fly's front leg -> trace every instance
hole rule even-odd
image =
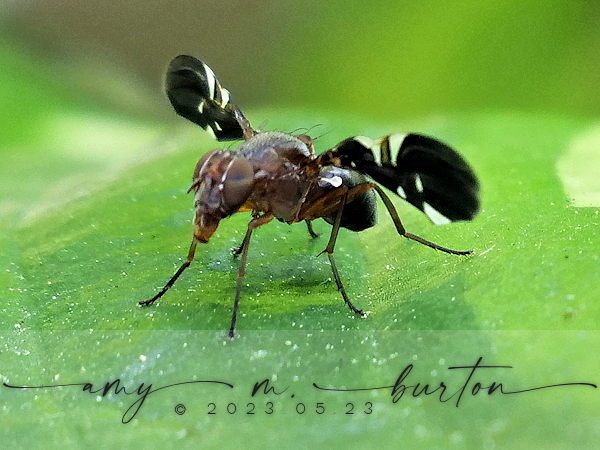
[[[237,247],[234,247],[231,251],[233,255],[233,256],[237,257],[238,256],[242,253],[244,246],[243,241],[241,245]]]
[[[246,234],[240,248],[240,252],[242,253],[242,257],[239,270],[235,297],[230,328],[229,335],[230,339],[234,337],[237,318],[237,313],[243,280],[245,273],[245,269],[247,258],[250,238],[253,230],[258,227],[270,222],[274,217],[272,213],[267,213],[254,218],[249,222]]]
[[[349,308],[357,315],[366,316],[366,314],[360,309],[356,308],[350,300],[341,281],[333,255],[333,251],[339,230],[344,208],[348,197],[348,191],[346,191],[341,200],[339,206],[328,244],[325,250],[321,254],[326,252],[330,262],[338,290],[341,294]]]
[[[248,204],[245,204],[237,211],[238,213],[243,212],[251,212],[254,210],[251,203],[246,203]],[[233,248],[231,251],[233,255],[234,256],[238,256],[242,253],[243,249],[243,243],[238,246]]]
[[[191,244],[186,261],[184,262],[178,270],[173,276],[161,290],[160,292],[153,297],[147,300],[138,302],[138,306],[146,306],[151,304],[157,300],[165,294],[172,286],[183,272],[191,263],[193,261],[198,240],[194,237]]]

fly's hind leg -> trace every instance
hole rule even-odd
[[[401,222],[397,212],[392,202],[382,189],[382,188],[373,183],[368,183],[379,195],[383,201],[394,223],[399,234],[407,238],[415,241],[434,249],[447,253],[457,255],[469,255],[474,252],[472,250],[464,251],[460,251],[447,248],[434,243],[414,234],[407,232]]]

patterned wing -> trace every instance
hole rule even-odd
[[[169,99],[177,114],[199,125],[204,129],[212,133],[216,139],[220,141],[239,140],[251,135],[252,131],[249,123],[238,108],[231,101],[229,91],[221,86],[210,67],[201,61],[191,56],[181,54],[172,60],[168,69],[166,77],[166,91]]]
[[[452,222],[473,220],[479,210],[479,187],[477,179],[471,168],[459,154],[447,145],[429,137],[417,134],[392,134],[376,140],[361,136],[346,139],[328,152],[331,158],[338,158],[341,163],[369,176],[375,181],[394,192],[426,214],[434,224],[440,225]]]

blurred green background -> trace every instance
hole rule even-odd
[[[103,2],[82,0],[55,2],[3,2],[3,29],[44,52],[63,52],[58,59],[93,60],[104,66],[114,64],[130,70],[152,89],[159,90],[165,66],[175,54],[190,53],[206,60],[244,108],[268,105],[292,106],[333,110],[376,117],[400,117],[443,112],[513,109],[524,111],[558,111],[576,114],[598,114],[600,110],[600,4],[596,1],[449,1],[264,1],[149,1]]]
[[[22,386],[89,381],[99,385],[119,376],[129,387],[151,382],[158,386],[194,379],[217,378],[241,386],[266,378],[293,386],[296,397],[312,407],[311,414],[286,416],[296,404],[289,398],[274,400],[277,414],[252,421],[245,415],[208,417],[203,410],[209,400],[217,402],[220,412],[231,398],[222,394],[171,390],[152,399],[134,423],[124,427],[119,420],[131,401],[117,395],[94,399],[68,389],[36,392],[0,389],[2,442],[13,447],[81,448],[85,447],[212,448],[252,446],[263,448],[333,446],[364,448],[375,443],[416,448],[588,448],[600,439],[597,390],[542,391],[530,396],[471,397],[459,413],[422,397],[393,405],[384,393],[366,392],[355,401],[376,404],[373,416],[340,416],[347,397],[326,396],[311,389],[311,382],[364,387],[392,383],[402,368],[412,362],[422,382],[438,383],[448,377],[448,365],[473,364],[478,355],[491,364],[515,366],[506,382],[515,389],[564,382],[598,382],[600,246],[598,242],[600,126],[600,3],[595,1],[470,1],[330,2],[154,1],[103,2],[87,1],[5,1],[0,8],[0,299],[0,379]],[[407,229],[448,247],[476,249],[473,258],[454,258],[400,239],[383,209],[377,226],[362,233],[340,233],[335,254],[343,281],[355,304],[371,312],[364,321],[349,314],[333,285],[328,260],[316,257],[327,239],[310,240],[301,226],[272,223],[253,234],[238,323],[240,339],[225,341],[238,266],[229,251],[240,240],[249,218],[241,214],[224,221],[209,246],[198,252],[195,263],[156,307],[141,309],[134,305],[163,285],[185,255],[191,234],[191,197],[184,194],[199,155],[217,145],[201,130],[174,115],[161,86],[167,62],[181,52],[199,56],[210,65],[255,126],[268,119],[267,129],[291,130],[314,127],[318,152],[355,133],[376,137],[392,132],[419,131],[449,141],[473,165],[482,185],[482,213],[471,223],[434,228],[421,213],[394,199]],[[328,414],[315,415],[314,402],[326,402]],[[239,407],[251,400],[244,390],[234,396]],[[172,411],[178,401],[190,411],[180,418]],[[316,230],[327,234],[329,227],[318,221]]]

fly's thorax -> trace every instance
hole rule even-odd
[[[192,185],[189,189],[195,191],[194,203],[196,211],[194,235],[200,242],[207,242],[217,228],[220,221],[238,211],[251,194],[254,184],[254,171],[249,161],[236,153],[228,150],[215,150],[208,153],[201,158],[196,166]]]
[[[305,135],[295,136],[290,134],[269,131],[258,133],[249,140],[243,143],[237,148],[237,152],[245,158],[253,165],[255,172],[255,188],[251,194],[249,203],[255,211],[261,211],[271,213],[280,220],[290,223],[297,221],[297,216],[311,183],[310,176],[311,164],[315,159],[313,146],[311,138]]]
[[[298,165],[314,159],[314,152],[312,141],[309,137],[304,135],[296,136],[281,132],[269,131],[267,132],[260,132],[250,139],[244,142],[237,148],[237,152],[242,156],[251,162],[255,169],[261,168],[264,172],[275,174],[284,170],[289,171],[293,165]]]

